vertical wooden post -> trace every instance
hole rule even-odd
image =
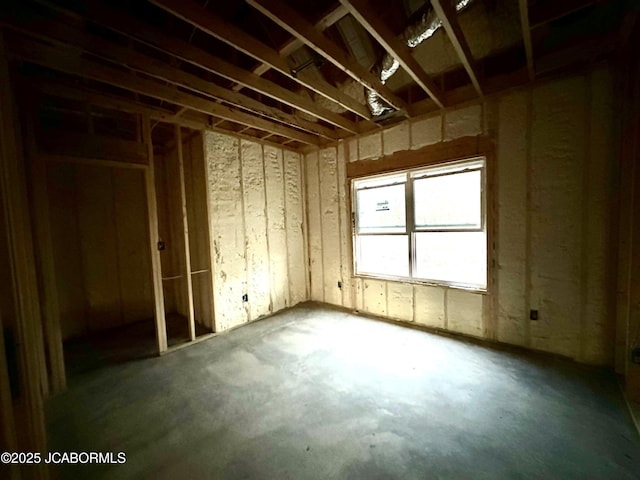
[[[161,266],[160,252],[157,247],[159,238],[158,231],[158,221],[156,191],[155,186],[154,167],[153,148],[150,123],[148,115],[144,115],[142,119],[143,135],[144,141],[147,147],[148,159],[149,165],[144,170],[147,200],[148,218],[148,224],[152,272],[152,278],[154,294],[154,305],[158,353],[161,354],[167,350],[167,337]]]
[[[66,378],[58,296],[55,272],[55,263],[53,251],[53,241],[51,236],[50,219],[48,204],[46,172],[46,165],[44,161],[38,154],[33,125],[34,118],[30,115],[27,122],[27,140],[28,156],[30,160],[33,204],[35,217],[35,246],[42,279],[42,309],[44,333],[49,359],[51,374],[50,388],[52,394],[60,393],[66,389]]]
[[[199,148],[201,148],[203,157],[202,168],[200,172],[204,179],[205,185],[205,209],[207,221],[206,227],[208,230],[208,250],[209,254],[208,258],[209,276],[210,279],[208,292],[211,297],[211,327],[214,333],[219,331],[216,316],[215,291],[215,279],[214,275],[215,269],[215,256],[214,233],[211,211],[211,193],[209,183],[209,167],[208,158],[207,137],[208,133],[206,130],[202,130],[200,135],[201,141]]]
[[[174,125],[175,131],[176,150],[177,154],[179,170],[181,208],[182,214],[183,229],[184,235],[184,275],[186,280],[187,298],[187,313],[190,339],[195,341],[195,325],[194,312],[193,289],[191,274],[191,260],[189,238],[185,182],[184,166],[181,129],[179,124]]]
[[[4,85],[0,90],[0,193],[3,197],[2,203],[4,207],[3,218],[6,227],[8,251],[11,268],[12,286],[2,286],[12,288],[15,300],[15,316],[20,368],[21,402],[24,407],[24,418],[20,419],[20,427],[24,432],[25,441],[20,447],[22,451],[46,452],[46,436],[41,379],[41,359],[43,347],[38,332],[41,327],[40,322],[39,299],[29,209],[24,161],[16,118],[8,65],[6,61],[2,32],[0,30],[0,85]],[[48,478],[46,464],[39,464],[34,471],[36,478]]]

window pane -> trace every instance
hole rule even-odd
[[[481,204],[481,171],[475,171],[418,179],[414,181],[415,215],[416,227],[437,228],[480,228],[482,211]]]
[[[405,232],[406,219],[405,206],[405,184],[398,185],[386,186],[357,191],[358,219],[359,233],[368,233]]]
[[[408,235],[366,235],[368,236],[357,236],[357,273],[365,273],[382,275],[405,276],[409,275]]]
[[[417,278],[486,287],[486,238],[484,232],[421,232],[415,234],[416,262],[414,275]]]

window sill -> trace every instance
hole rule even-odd
[[[437,287],[455,290],[460,290],[472,293],[487,295],[488,293],[487,289],[485,288],[442,282],[430,281],[426,280],[410,279],[400,277],[386,276],[378,276],[370,274],[357,274],[352,276],[353,279],[359,278],[386,281],[416,285]]]

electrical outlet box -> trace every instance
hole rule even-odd
[[[248,294],[243,294],[242,299],[243,302],[248,302]]]
[[[632,363],[636,364],[640,364],[640,346],[633,348],[631,354],[631,359]]]
[[[531,321],[532,320],[537,321],[539,318],[538,310],[536,310],[532,309],[531,311],[530,309],[530,313],[529,317]]]

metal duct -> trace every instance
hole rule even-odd
[[[422,18],[417,24],[408,27],[403,34],[404,41],[409,48],[414,48],[433,35],[442,25],[442,24],[432,7]],[[376,117],[395,110],[393,108],[384,103],[374,91],[368,89],[367,96],[368,104],[373,116]],[[383,84],[399,69],[399,63],[395,58],[387,53],[383,58],[381,66],[380,79]],[[466,8],[471,4],[473,0],[455,0],[455,8],[458,13]]]

